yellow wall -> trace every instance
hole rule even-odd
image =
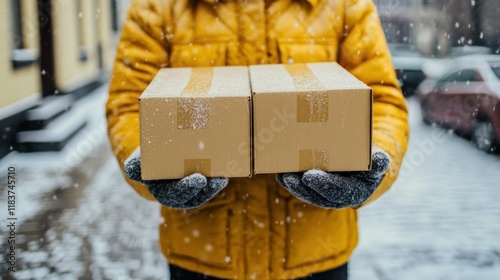
[[[75,86],[83,84],[99,76],[99,66],[97,47],[97,43],[100,37],[103,50],[103,59],[104,65],[109,64],[109,57],[114,47],[111,33],[111,12],[110,1],[106,0],[82,0],[81,16],[78,15],[78,9],[79,1],[55,0],[53,5],[57,5],[53,12],[54,25],[53,23],[55,50],[56,82],[57,87],[64,91],[72,89]],[[80,20],[83,27],[83,44],[87,51],[88,57],[87,61],[80,61],[79,31],[80,33],[78,22]]]
[[[18,101],[33,95],[41,96],[40,91],[40,71],[38,63],[25,67],[13,69],[11,59],[11,46],[12,38],[10,26],[10,1],[0,0],[0,38],[2,38],[0,41],[0,109],[12,104]],[[38,43],[39,39],[38,34],[37,11],[36,0],[21,0],[23,9],[23,19],[22,23],[25,48],[34,48],[38,50]]]
[[[78,17],[77,7],[79,0],[52,0],[52,12],[54,41],[56,86],[63,91],[67,91],[96,79],[100,75],[97,48],[97,43],[99,39],[102,47],[104,69],[109,68],[114,57],[115,37],[112,30],[111,15],[111,4],[109,0],[82,0],[82,18]],[[0,109],[34,94],[41,96],[40,68],[39,63],[13,70],[11,59],[10,5],[10,1],[0,0],[0,52]],[[35,48],[39,54],[39,36],[37,0],[20,0],[22,3],[24,44],[25,48]],[[87,50],[88,57],[87,61],[80,61],[78,20],[82,21],[84,35],[84,44]]]
[[[74,83],[79,84],[93,78],[97,67],[97,58],[95,52],[95,48],[90,47],[95,45],[93,33],[91,9],[89,0],[83,0],[84,3],[81,17],[78,16],[77,7],[78,1],[74,0],[72,1],[55,1],[52,15],[53,19],[54,42],[56,77],[56,86],[63,91],[71,89]],[[79,39],[78,20],[81,20],[84,27],[85,35],[85,46],[88,52],[88,61],[80,61],[79,47]]]

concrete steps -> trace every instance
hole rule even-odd
[[[22,129],[16,135],[16,145],[15,149],[20,152],[51,151],[60,151],[68,141],[82,129],[86,123],[86,117],[85,112],[81,109],[76,109],[71,106],[74,101],[74,97],[66,95],[67,96],[56,96],[48,98],[40,105],[26,112],[26,120],[21,126]]]

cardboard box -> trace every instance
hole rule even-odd
[[[247,67],[202,67],[198,68],[162,68],[140,97],[141,168],[143,180],[180,178],[197,172],[210,177],[224,176],[229,177],[251,177],[251,97]]]
[[[371,169],[372,118],[372,91],[368,86],[361,82],[336,63],[311,63],[307,64],[267,65],[250,66],[251,87],[253,92],[254,158],[254,173],[258,174],[307,171],[314,168],[330,171],[365,171]]]

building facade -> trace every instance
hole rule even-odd
[[[39,53],[39,25],[37,20],[37,5],[35,1],[0,1],[0,32],[2,40],[0,40],[0,82],[1,88],[0,109],[27,98],[36,99],[41,96],[40,87],[40,68],[37,60]],[[23,20],[19,15],[27,15]]]
[[[114,48],[121,23],[123,19],[123,13],[128,5],[129,0],[6,0],[0,2],[0,39],[0,158],[12,150],[30,151],[32,146],[24,146],[20,142],[19,132],[26,130],[35,130],[42,131],[48,127],[50,122],[71,107],[71,103],[105,81],[114,56]],[[61,148],[62,142],[43,146],[42,150],[56,150]],[[57,108],[52,114],[47,114],[47,106]]]

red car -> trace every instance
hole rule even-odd
[[[458,134],[470,137],[480,149],[487,151],[494,151],[496,147],[500,145],[500,55],[473,55],[458,58],[451,62],[449,71],[441,77],[430,91],[419,96],[421,104],[423,121],[427,123],[435,123],[452,129]]]

